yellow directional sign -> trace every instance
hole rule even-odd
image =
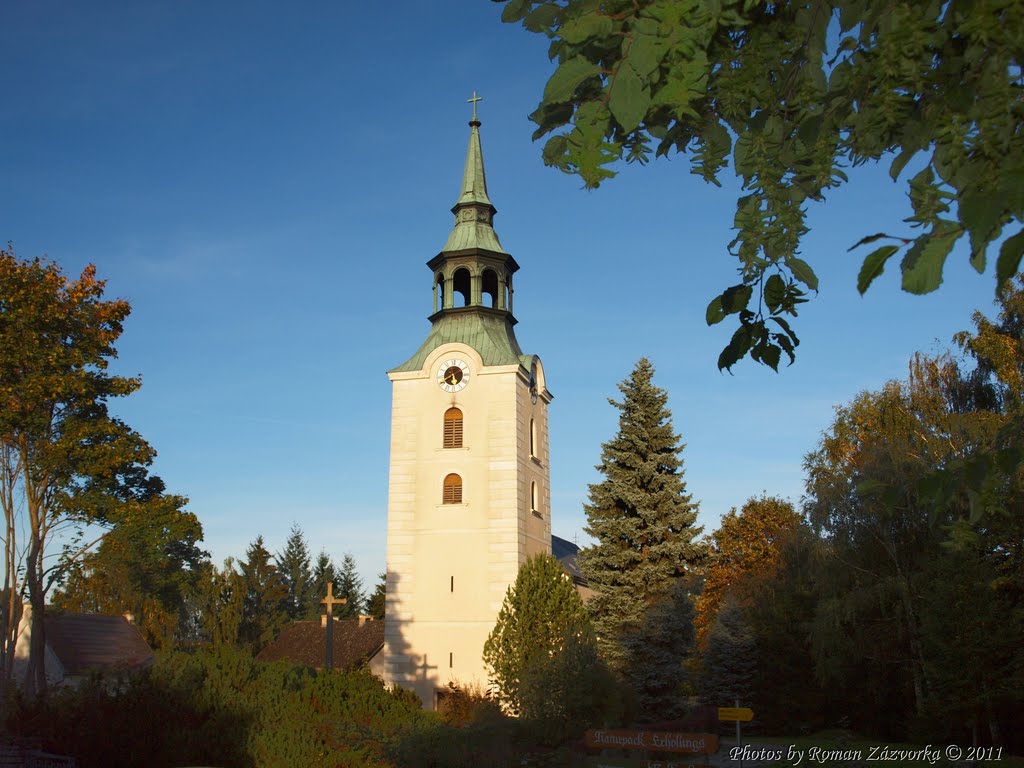
[[[718,717],[720,721],[729,721],[750,722],[753,718],[753,710],[749,708],[718,708]]]

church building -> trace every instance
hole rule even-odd
[[[393,385],[387,536],[387,588],[384,649],[370,664],[385,680],[415,691],[427,707],[433,707],[449,682],[486,687],[487,673],[482,660],[483,645],[493,628],[508,587],[514,582],[521,563],[534,554],[552,552],[547,410],[552,398],[539,357],[521,351],[514,332],[513,278],[520,266],[500,243],[493,226],[496,210],[488,195],[475,100],[461,193],[452,211],[455,222],[441,252],[428,261],[434,303],[428,335],[414,355],[387,373]]]

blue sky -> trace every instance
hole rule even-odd
[[[731,508],[764,491],[800,501],[803,459],[830,423],[833,406],[905,373],[913,351],[942,351],[975,309],[991,310],[995,277],[973,273],[962,249],[951,255],[941,290],[923,298],[901,293],[893,265],[863,299],[854,288],[862,254],[845,252],[860,237],[877,231],[906,232],[907,194],[880,166],[852,169],[851,183],[811,209],[803,255],[821,278],[821,291],[797,319],[798,362],[779,374],[746,362],[725,375],[714,364],[733,327],[706,327],[705,306],[734,279],[736,262],[727,255],[737,186],[728,173],[720,190],[691,175],[683,157],[627,168],[596,192],[583,191],[579,180],[544,167],[528,121],[551,71],[545,39],[499,21],[501,6],[484,0],[276,3],[39,2],[0,7],[0,235],[23,258],[46,254],[72,274],[95,262],[110,294],[134,306],[119,346],[118,372],[143,375],[143,388],[115,410],[159,451],[155,468],[173,492],[189,496],[215,560],[240,555],[259,533],[276,552],[297,521],[314,551],[353,552],[368,585],[384,567],[390,390],[385,371],[408,358],[427,334],[431,300],[430,260],[448,237],[468,139],[469,95],[479,91],[482,140],[497,232],[522,267],[516,278],[517,336],[525,352],[541,355],[555,399],[550,412],[553,531],[585,543],[583,505],[603,443],[617,431],[617,412],[605,402],[641,355],[652,358],[684,443],[686,478],[707,532]]]

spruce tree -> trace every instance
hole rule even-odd
[[[287,611],[290,620],[302,619],[306,613],[311,597],[310,593],[313,586],[309,551],[302,530],[295,522],[291,529],[283,551],[277,555],[278,568],[288,588]]]
[[[628,379],[619,385],[623,401],[608,400],[620,411],[618,435],[604,445],[599,469],[605,480],[589,487],[590,502],[584,507],[589,521],[585,529],[598,543],[582,550],[577,561],[596,594],[587,604],[604,660],[633,686],[641,711],[661,716],[679,704],[685,649],[678,643],[661,643],[667,631],[678,633],[692,645],[692,611],[681,603],[690,599],[684,586],[694,567],[705,557],[706,545],[697,539],[703,529],[696,526],[698,505],[686,491],[679,438],[673,429],[665,391],[652,383],[653,365],[642,357]]]
[[[356,561],[350,553],[345,553],[342,564],[337,574],[335,585],[334,594],[341,598],[345,598],[348,602],[336,607],[336,615],[341,619],[349,619],[354,618],[363,612],[363,605],[365,597],[362,581],[356,569]]]
[[[323,607],[321,601],[326,595],[328,582],[336,584],[337,577],[336,570],[332,560],[325,551],[321,550],[313,566],[311,581],[311,589],[307,599],[306,618],[312,620],[316,619],[323,614]]]
[[[745,619],[743,611],[732,597],[727,597],[708,634],[706,647],[703,656],[704,673],[698,687],[701,699],[706,704],[718,707],[733,707],[738,700],[740,706],[749,706],[752,702],[753,681],[756,671],[756,640]]]
[[[245,561],[239,564],[245,589],[245,597],[243,605],[243,617],[239,633],[241,643],[255,654],[274,639],[287,620],[287,603],[288,591],[284,580],[265,545],[262,536],[258,536],[247,549]]]
[[[384,572],[378,575],[379,580],[373,592],[367,601],[367,613],[376,620],[382,620],[385,618],[386,600],[386,573]]]

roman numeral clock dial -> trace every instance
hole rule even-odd
[[[470,376],[470,371],[467,363],[459,359],[450,359],[441,363],[438,369],[437,376],[438,385],[446,392],[453,393],[460,391],[467,386]]]

